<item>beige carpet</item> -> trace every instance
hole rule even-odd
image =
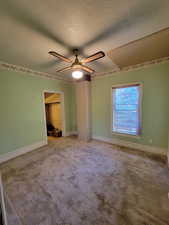
[[[51,141],[49,145],[4,164],[2,169],[4,185],[9,199],[21,221],[22,225],[169,225],[169,200],[167,196],[169,191],[169,171],[164,163],[148,158],[141,154],[133,154],[131,150],[95,141],[89,143],[81,142],[74,138],[61,138],[55,141]],[[134,153],[138,151],[134,149]]]

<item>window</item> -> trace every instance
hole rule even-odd
[[[122,134],[139,135],[140,133],[140,88],[141,88],[139,84],[134,84],[136,85],[130,85],[118,87],[116,87],[112,89],[113,103],[113,132],[122,133]]]

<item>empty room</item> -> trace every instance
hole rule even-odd
[[[0,3],[0,108],[0,225],[169,225],[169,12],[169,0],[60,0],[36,1],[5,0]]]

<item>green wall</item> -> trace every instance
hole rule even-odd
[[[64,91],[65,103],[66,132],[69,132],[75,129],[74,106],[74,89],[73,84],[64,82],[59,80],[54,80],[42,78],[38,76],[31,76],[27,74],[19,72],[9,71],[1,68],[0,73],[0,154],[1,154],[16,150],[18,148],[36,143],[45,140],[45,130],[43,105],[43,101],[42,94],[44,90],[60,91]]]
[[[118,138],[127,141],[131,141],[137,143],[159,147],[167,149],[168,145],[169,118],[169,63],[154,65],[144,69],[126,72],[115,73],[109,76],[102,78],[95,79],[92,83],[92,129],[93,136],[108,138]],[[142,82],[143,84],[142,112],[142,133],[140,137],[141,138],[118,136],[120,135],[113,135],[111,131],[111,88],[113,85],[129,83],[132,82]],[[150,143],[150,139],[152,139],[152,143]]]
[[[169,114],[169,63],[154,65],[145,69],[135,70],[136,71],[115,73],[110,76],[96,79],[92,81],[92,132],[93,136],[108,138],[114,138],[157,147],[168,148]],[[47,79],[36,76],[31,76],[25,73],[10,71],[1,68],[0,73],[0,98],[1,102],[0,111],[0,154],[6,153],[31,144],[45,140],[45,126],[43,118],[43,107],[42,96],[43,90],[63,91],[65,98],[65,106],[66,132],[76,131],[75,91],[74,84],[63,82],[65,81]],[[119,84],[130,83],[132,82],[142,82],[143,86],[142,113],[142,133],[140,138],[126,137],[112,134],[111,129],[111,86]],[[152,143],[150,143],[150,139],[152,139]]]

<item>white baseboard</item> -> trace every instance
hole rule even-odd
[[[92,138],[96,140],[97,140],[113,144],[125,147],[129,147],[130,148],[140,150],[142,151],[160,155],[167,156],[167,149],[153,146],[145,145],[137,143],[126,141],[115,138],[109,138],[97,136],[93,136]]]
[[[25,146],[21,148],[15,150],[11,152],[6,153],[2,155],[0,155],[0,163],[2,163],[14,158],[18,157],[19,156],[32,151],[45,145],[47,145],[47,141],[46,140],[44,141],[45,140],[38,142],[31,145]]]

